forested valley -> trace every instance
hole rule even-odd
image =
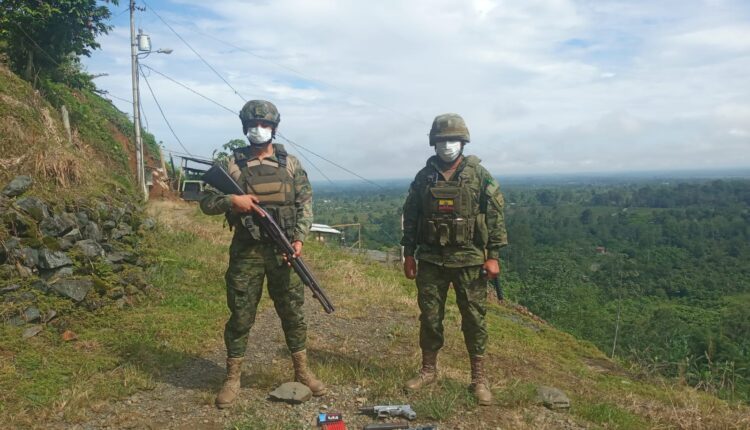
[[[602,350],[644,371],[669,376],[730,399],[750,401],[750,179],[569,180],[545,181],[501,180],[506,202],[506,219],[510,245],[504,249],[501,281],[507,298],[523,305],[556,326],[593,343]],[[408,185],[406,181],[378,189],[355,186],[321,186],[316,192],[315,222],[334,224],[361,223],[363,246],[372,249],[395,249],[400,238],[400,214]],[[355,244],[358,233],[355,227],[344,227],[345,245]]]

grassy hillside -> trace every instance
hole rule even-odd
[[[343,252],[309,243],[305,256],[339,310],[327,317],[309,296],[310,347],[315,371],[331,385],[333,394],[294,408],[265,401],[266,394],[290,375],[282,343],[274,343],[269,333],[258,334],[268,342],[254,342],[248,355],[250,373],[241,397],[248,399],[224,415],[209,406],[221,382],[221,364],[212,365],[205,385],[188,384],[197,394],[188,401],[213,424],[204,428],[290,429],[303,427],[322,405],[344,413],[351,428],[372,421],[355,416],[355,398],[364,398],[367,403],[412,403],[422,422],[440,422],[444,428],[611,428],[615,429],[678,428],[692,429],[743,428],[750,426],[750,410],[668,380],[654,379],[612,361],[593,346],[535,320],[508,305],[490,304],[488,322],[491,335],[488,355],[491,383],[498,405],[480,409],[466,392],[469,375],[457,308],[451,299],[446,324],[447,344],[439,359],[443,377],[438,385],[417,395],[406,395],[400,388],[404,379],[413,374],[418,365],[417,310],[414,287],[398,270],[356,259]],[[70,322],[69,328],[78,334],[78,341],[68,343],[48,334],[21,341],[19,328],[4,329],[0,342],[4,359],[0,369],[1,419],[19,426],[49,423],[87,423],[112,404],[130,405],[134,393],[166,384],[179,391],[182,385],[173,381],[192,380],[207,376],[187,373],[184,366],[195,361],[220,360],[223,349],[221,331],[226,314],[222,281],[229,233],[218,218],[205,217],[192,205],[155,202],[151,209],[161,220],[159,229],[146,237],[153,251],[150,278],[158,293],[128,311],[111,309]],[[543,384],[563,389],[572,399],[570,412],[552,412],[534,402],[535,388]],[[270,302],[264,297],[261,307],[268,310]],[[279,323],[272,317],[274,331]]]
[[[47,81],[40,81],[38,90],[15,75],[0,62],[0,184],[4,185],[17,174],[31,175],[35,182],[34,193],[41,197],[57,199],[109,194],[116,190],[133,192],[132,180],[135,163],[135,155],[132,145],[133,126],[128,117],[117,109],[108,101],[88,90],[73,90],[63,85]],[[148,158],[152,163],[159,159],[159,152],[153,136],[146,132],[144,139]],[[63,104],[68,111],[72,131],[70,141],[62,121],[61,108]]]

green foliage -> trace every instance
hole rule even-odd
[[[220,163],[225,167],[228,165],[229,159],[232,154],[232,150],[248,145],[245,141],[241,139],[232,139],[226,143],[222,145],[221,150],[214,150],[212,154],[213,161]]]
[[[30,81],[39,74],[53,78],[59,82],[66,76],[80,75],[77,60],[78,56],[83,55],[89,56],[92,50],[101,47],[95,38],[101,34],[107,34],[112,27],[106,23],[110,16],[110,11],[106,6],[90,0],[57,0],[47,1],[25,0],[4,0],[0,9],[0,38],[3,42],[0,46],[9,59],[12,69]],[[105,2],[117,5],[118,0],[105,0]]]

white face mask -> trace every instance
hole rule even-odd
[[[436,153],[441,160],[445,162],[450,162],[455,161],[460,154],[462,149],[462,141],[442,141],[435,144],[435,149]]]
[[[251,144],[256,145],[263,145],[267,143],[272,139],[273,129],[264,127],[253,127],[249,128],[246,135]]]

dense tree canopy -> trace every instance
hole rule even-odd
[[[38,74],[63,75],[71,69],[76,73],[78,66],[78,56],[83,55],[89,56],[92,50],[100,46],[96,39],[98,35],[107,33],[112,27],[106,23],[111,15],[108,7],[94,0],[4,0],[0,4],[0,47],[7,56],[14,71],[30,80]],[[119,4],[117,0],[105,0],[105,3]]]

